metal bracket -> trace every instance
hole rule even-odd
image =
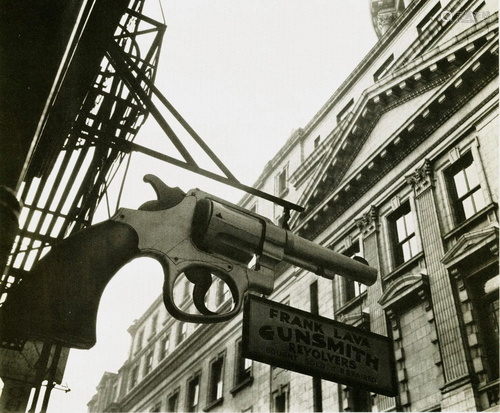
[[[114,138],[114,143],[118,145],[121,150],[136,151],[196,173],[275,203],[285,208],[289,215],[291,209],[301,212],[305,209],[298,205],[275,196],[243,184],[237,179],[179,113],[154,84],[152,80],[146,77],[130,56],[123,52],[116,43],[112,43],[107,52],[108,58],[136,100],[140,103],[150,112],[184,159],[180,160],[162,153],[123,139]],[[155,95],[165,107],[184,128],[195,141],[218,167],[224,175],[217,174],[200,167],[175,133],[152,100],[151,95]]]

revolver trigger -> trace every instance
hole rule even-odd
[[[148,174],[143,177],[144,182],[151,184],[157,196],[157,200],[148,201],[141,205],[137,210],[150,211],[158,211],[168,209],[180,203],[185,198],[185,193],[178,187],[173,188],[168,186],[158,177],[152,174]]]
[[[213,312],[206,308],[205,303],[205,297],[212,283],[212,279],[211,272],[205,268],[199,267],[192,267],[184,271],[185,276],[190,282],[194,284],[193,295],[193,302],[197,310],[203,315],[211,316],[218,314]]]

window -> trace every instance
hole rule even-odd
[[[277,391],[273,393],[273,412],[288,412],[289,410],[289,387],[288,385],[284,385]]]
[[[167,397],[167,411],[170,412],[176,412],[179,410],[178,409],[179,389],[177,389]]]
[[[236,363],[235,382],[235,386],[250,380],[252,376],[252,360],[242,357],[242,343],[241,338],[236,344]]]
[[[187,336],[187,323],[183,322],[179,322],[178,329],[178,331],[177,344],[181,343]]]
[[[374,81],[378,81],[381,78],[386,74],[390,66],[394,60],[394,56],[392,53],[391,56],[387,59],[386,60],[374,74]]]
[[[187,390],[186,407],[186,411],[191,412],[195,412],[198,410],[200,390],[200,374],[197,374],[192,378],[188,381]]]
[[[454,214],[458,223],[463,221],[474,215],[480,210],[485,207],[485,202],[480,185],[478,176],[471,152],[468,152],[454,163],[447,171],[447,180],[453,206]]]
[[[155,314],[152,319],[151,334],[151,336],[153,336],[155,335],[157,331],[158,315],[159,314]]]
[[[344,286],[344,302],[346,303],[355,298],[361,295],[366,289],[366,285],[353,280],[346,277],[342,277],[343,282]],[[357,256],[361,256],[360,247],[360,242],[356,240],[348,249],[343,252],[343,255],[353,258]]]
[[[231,294],[229,288],[225,282],[221,279],[217,277],[216,280],[217,284],[216,285],[216,307],[218,307],[228,300],[231,296]]]
[[[485,2],[483,1],[472,13],[474,17],[474,22],[478,22],[490,16],[490,12],[489,11],[485,9]]]
[[[183,286],[183,299],[182,297],[183,302],[187,300],[191,297],[191,293],[190,295],[191,289],[190,290],[191,284],[189,280],[185,279]]]
[[[417,253],[417,243],[411,208],[409,202],[405,202],[390,218],[391,222],[394,252],[394,259],[396,267],[406,262]]]
[[[314,282],[310,284],[309,288],[310,292],[310,301],[311,313],[317,315],[319,314],[319,304],[318,287],[318,283],[316,279]]]
[[[130,389],[131,389],[136,386],[136,385],[138,381],[139,370],[139,366],[138,365],[134,366],[134,367],[131,372],[130,379]]]
[[[170,349],[170,332],[167,332],[167,333],[165,336],[161,341],[161,347],[160,356],[160,360],[162,360],[167,356],[168,356]]]
[[[275,178],[275,192],[277,196],[284,196],[286,193],[288,189],[288,166],[287,166],[281,170]]]
[[[314,149],[318,148],[320,144],[320,136],[317,136],[314,141]]]
[[[138,335],[137,337],[136,348],[136,352],[139,352],[142,348],[143,341],[144,337],[144,330],[141,330]]]
[[[210,377],[208,397],[209,398],[208,402],[211,404],[222,399],[223,395],[223,377],[224,359],[224,355],[219,355],[219,357],[213,360],[210,364]]]
[[[499,366],[499,348],[498,344],[499,330],[499,286],[498,267],[493,265],[484,270],[480,273],[469,278],[468,283],[472,292],[472,297],[476,313],[481,341],[484,347],[483,353],[486,360],[489,382],[498,379],[499,375],[498,364]]]
[[[153,364],[153,360],[154,352],[152,351],[148,353],[145,358],[144,371],[144,377],[152,371]]]

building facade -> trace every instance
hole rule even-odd
[[[477,0],[415,1],[371,1],[373,22],[380,40],[307,125],[295,131],[266,167],[254,187],[305,206],[305,212],[287,217],[282,208],[247,194],[240,204],[282,225],[285,219],[294,233],[350,257],[361,256],[379,271],[376,283],[368,287],[338,275],[332,282],[291,265],[281,264],[269,299],[392,338],[399,395],[389,397],[252,361],[241,357],[241,315],[224,324],[202,325],[178,322],[167,313],[160,298],[128,329],[132,337],[131,354],[117,374],[106,373],[87,411],[214,411],[498,411],[499,390],[498,301],[498,2]],[[229,304],[230,295],[223,282],[216,285],[208,298],[214,309]],[[178,285],[176,294],[186,308],[192,306],[186,285]]]

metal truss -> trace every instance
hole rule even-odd
[[[59,145],[54,162],[49,162],[38,177],[28,171],[18,191],[18,197],[23,205],[20,218],[20,231],[15,241],[7,267],[0,281],[0,307],[9,298],[9,294],[29,271],[34,263],[57,241],[90,225],[97,207],[106,196],[109,185],[117,175],[125,179],[126,168],[120,168],[130,155],[109,143],[116,139],[132,142],[148,116],[149,111],[129,90],[108,57],[104,55],[93,84],[81,104],[76,117]],[[144,0],[132,0],[115,31],[113,46],[133,61],[143,77],[152,83],[155,79],[162,41],[166,26],[142,14]],[[21,350],[25,342],[18,340],[2,340],[1,347]],[[146,96],[151,95],[151,90],[144,86],[143,91]]]
[[[138,151],[284,206],[285,216],[289,217],[290,209],[302,211],[301,207],[292,203],[243,184],[238,181],[182,117],[154,84],[162,41],[166,26],[142,14],[144,0],[131,0],[127,11],[120,22],[114,36],[114,41],[108,46],[93,84],[85,95],[78,112],[67,133],[61,140],[56,156],[49,154],[45,160],[39,149],[34,155],[38,162],[33,162],[36,166],[29,170],[18,194],[23,206],[20,221],[20,234],[16,239],[8,265],[0,284],[0,310],[9,293],[23,277],[29,277],[32,265],[57,241],[90,225],[97,207],[106,196],[108,187],[131,151]],[[149,114],[153,116],[180,155],[181,160],[137,144],[133,141]],[[212,172],[199,166],[170,125],[169,120],[174,121],[208,156],[222,174]],[[23,342],[1,342],[0,346],[8,348],[22,348]],[[169,122],[153,101],[154,96],[168,113]]]

